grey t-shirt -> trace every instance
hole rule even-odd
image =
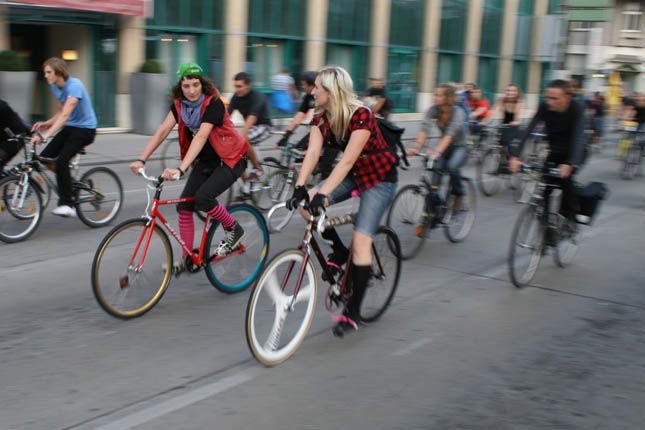
[[[442,127],[437,121],[436,124],[441,133],[441,138],[448,135],[452,137],[451,147],[463,146],[466,142],[465,125],[466,119],[466,115],[463,109],[456,105],[453,107],[451,119],[446,127]],[[422,124],[422,131],[431,136],[431,131],[433,120],[439,120],[440,112],[440,105],[432,105],[426,112]]]

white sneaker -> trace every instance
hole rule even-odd
[[[52,210],[53,214],[64,217],[74,217],[78,214],[76,214],[76,209],[67,205],[61,205]]]
[[[589,224],[589,223],[591,220],[592,219],[588,216],[580,214],[576,214],[576,221],[583,224]]]

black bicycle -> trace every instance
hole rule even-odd
[[[8,176],[0,180],[0,240],[9,243],[20,242],[31,236],[40,223],[45,206],[44,201],[49,201],[50,193],[59,193],[56,182],[47,171],[55,169],[55,159],[40,158],[36,154],[35,145],[30,143],[32,137],[27,134],[14,135],[10,130],[5,130],[9,137],[23,146],[24,160],[7,171]],[[80,220],[89,227],[95,228],[107,225],[117,216],[121,208],[123,196],[122,184],[117,175],[111,170],[102,166],[92,168],[81,175],[80,179],[72,178],[72,186],[76,211]]]
[[[458,200],[453,193],[448,173],[436,167],[435,158],[425,158],[427,171],[440,173],[443,177],[441,186],[439,190],[434,190],[429,175],[423,174],[418,184],[406,185],[398,191],[387,214],[386,225],[396,232],[400,239],[403,261],[412,258],[418,254],[430,231],[442,225],[446,238],[451,242],[455,243],[463,241],[469,234],[474,223],[476,210],[476,194],[473,182],[469,177],[462,176],[465,194]]]
[[[559,170],[551,166],[544,167],[540,165],[524,165],[521,169],[533,176],[536,185],[529,202],[519,214],[512,233],[508,257],[509,273],[512,283],[518,288],[529,284],[535,275],[542,257],[546,252],[546,248],[553,248],[554,260],[559,267],[564,267],[572,261],[578,249],[580,230],[579,224],[551,210],[556,205],[551,201],[557,198],[552,191],[561,187],[547,178],[559,178]]]

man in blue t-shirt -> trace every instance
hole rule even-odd
[[[32,129],[41,133],[43,137],[37,135],[32,139],[36,143],[45,143],[53,136],[52,140],[41,153],[40,157],[56,158],[56,175],[58,184],[59,204],[51,213],[64,217],[75,216],[74,200],[69,162],[83,148],[93,142],[96,134],[97,120],[88,92],[81,81],[77,78],[70,76],[69,69],[65,61],[56,57],[52,57],[44,62],[44,76],[54,95],[60,104],[58,111],[49,120],[42,122],[37,122]]]

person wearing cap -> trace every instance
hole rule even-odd
[[[308,71],[303,73],[301,81],[301,85],[305,94],[298,111],[287,128],[284,136],[277,144],[278,147],[285,146],[297,127],[313,113],[315,106],[315,100],[312,94],[314,88],[317,75],[317,71]],[[331,147],[325,147],[322,152],[318,166],[322,179],[327,178],[333,169],[333,164],[341,150]],[[308,147],[310,134],[308,132],[295,146],[294,148],[305,151]]]
[[[67,217],[76,216],[71,174],[69,164],[71,159],[85,147],[93,142],[96,134],[97,120],[89,95],[81,80],[75,77],[70,76],[70,71],[66,62],[59,57],[53,57],[46,60],[43,65],[44,76],[59,104],[57,112],[47,121],[38,122],[33,125],[32,130],[40,133],[33,136],[32,142],[37,144],[46,143],[51,137],[51,141],[39,155],[42,157],[55,159],[59,200],[57,207],[53,209],[52,213],[59,216]]]
[[[185,63],[180,65],[177,72],[178,82],[172,89],[173,100],[169,113],[150,139],[139,158],[130,164],[131,170],[136,173],[145,166],[146,161],[167,137],[177,124],[179,128],[179,139],[181,162],[178,167],[165,169],[162,175],[165,180],[173,180],[183,176],[189,168],[193,167],[180,197],[194,197],[194,202],[177,204],[179,217],[179,232],[183,241],[192,249],[194,241],[194,210],[206,212],[209,218],[214,218],[221,223],[225,231],[225,238],[220,243],[215,251],[217,255],[223,255],[235,249],[243,238],[244,230],[231,216],[223,204],[217,202],[217,197],[233,185],[246,169],[247,142],[235,129],[218,91],[213,82],[204,76],[202,68],[196,63]],[[187,257],[184,250],[184,257],[172,270],[176,277],[186,270]]]

